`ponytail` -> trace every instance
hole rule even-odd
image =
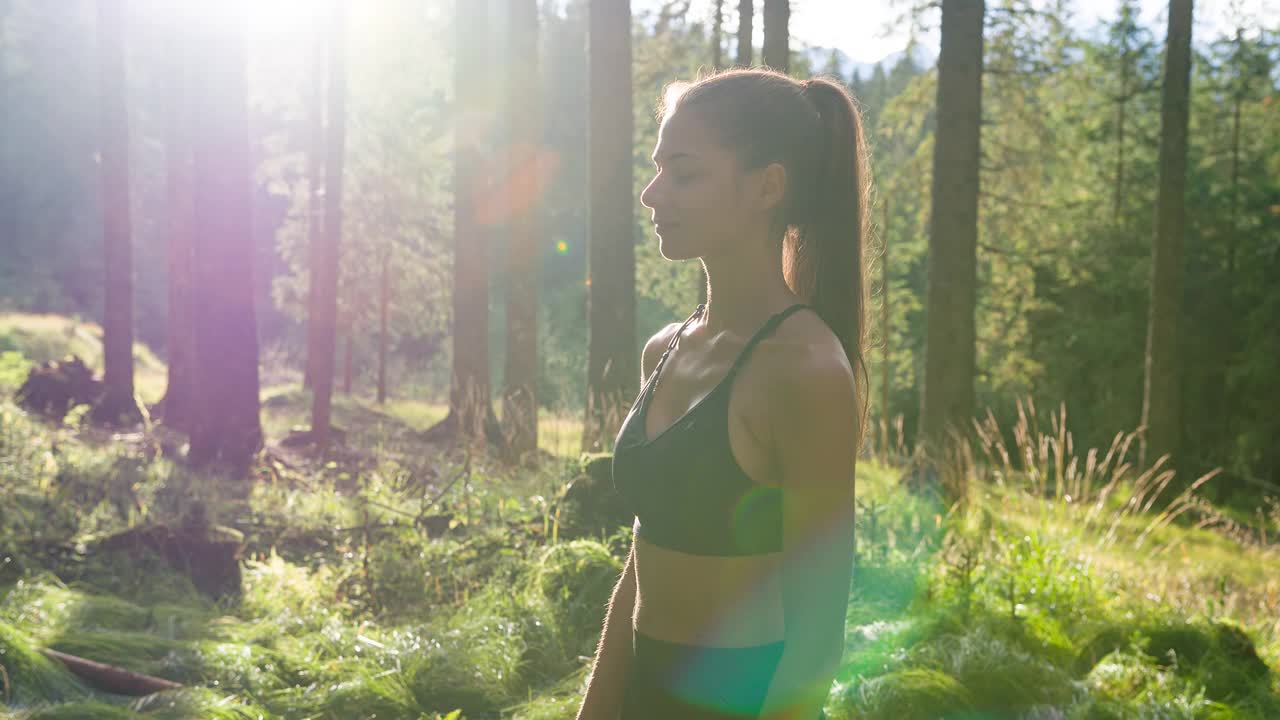
[[[808,301],[838,337],[855,372],[855,382],[861,372],[862,387],[857,388],[859,408],[858,444],[862,443],[867,420],[869,381],[863,353],[867,301],[863,254],[869,223],[870,168],[861,115],[845,88],[822,77],[801,82],[804,97],[811,102],[820,117],[820,132],[810,140],[811,172],[799,188],[792,230],[785,235],[784,274],[789,285]]]

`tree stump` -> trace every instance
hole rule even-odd
[[[612,482],[612,453],[600,453],[585,455],[582,471],[568,485],[558,502],[562,503],[561,526],[561,536],[597,535],[601,530],[612,531],[621,526],[630,525],[634,517],[628,510],[623,499],[614,488]]]
[[[82,404],[93,404],[103,392],[103,382],[93,379],[93,372],[77,355],[69,355],[61,360],[49,361],[31,369],[26,380],[15,393],[14,398],[18,405],[60,423],[72,407]]]
[[[199,591],[215,599],[239,595],[241,588],[241,573],[240,562],[244,548],[244,534],[232,528],[209,524],[204,515],[203,506],[197,503],[177,528],[159,524],[133,528],[104,539],[94,547],[94,552],[133,551],[145,548],[166,559],[174,569],[188,576]]]

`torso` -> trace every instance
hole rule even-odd
[[[746,647],[781,641],[784,629],[781,596],[781,552],[734,555],[691,554],[656,544],[635,533],[634,558],[637,586],[633,620],[635,631],[669,642],[716,647]],[[729,453],[748,479],[763,487],[779,487],[779,479],[768,443],[768,380],[797,351],[796,344],[822,342],[822,333],[835,338],[812,310],[802,308],[790,314],[752,348],[725,389],[727,417],[715,418],[705,410],[719,410],[721,405],[697,406],[725,377],[747,342],[745,338],[722,338],[698,347],[689,339],[688,330],[678,341],[677,350],[657,368],[659,381],[652,387],[642,429],[644,441],[666,440],[665,433],[692,412],[699,422],[721,421],[727,424]]]

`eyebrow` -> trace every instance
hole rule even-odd
[[[686,158],[693,159],[696,157],[694,154],[686,152],[678,152],[664,158],[669,163],[681,158]],[[655,163],[659,162],[657,153],[651,156],[651,160]]]

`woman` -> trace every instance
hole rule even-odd
[[[645,384],[618,432],[613,460],[613,484],[636,514],[631,552],[612,599],[579,720],[754,718],[819,719],[841,657],[854,545],[854,463],[865,423],[865,392],[856,389],[854,364],[866,379],[860,351],[864,320],[863,245],[870,178],[859,112],[842,86],[820,78],[801,82],[767,69],[734,69],[668,90],[654,160],[657,173],[640,198],[653,213],[663,256],[671,260],[700,258],[708,276],[708,298],[681,325],[671,324],[649,339],[641,356]]]

